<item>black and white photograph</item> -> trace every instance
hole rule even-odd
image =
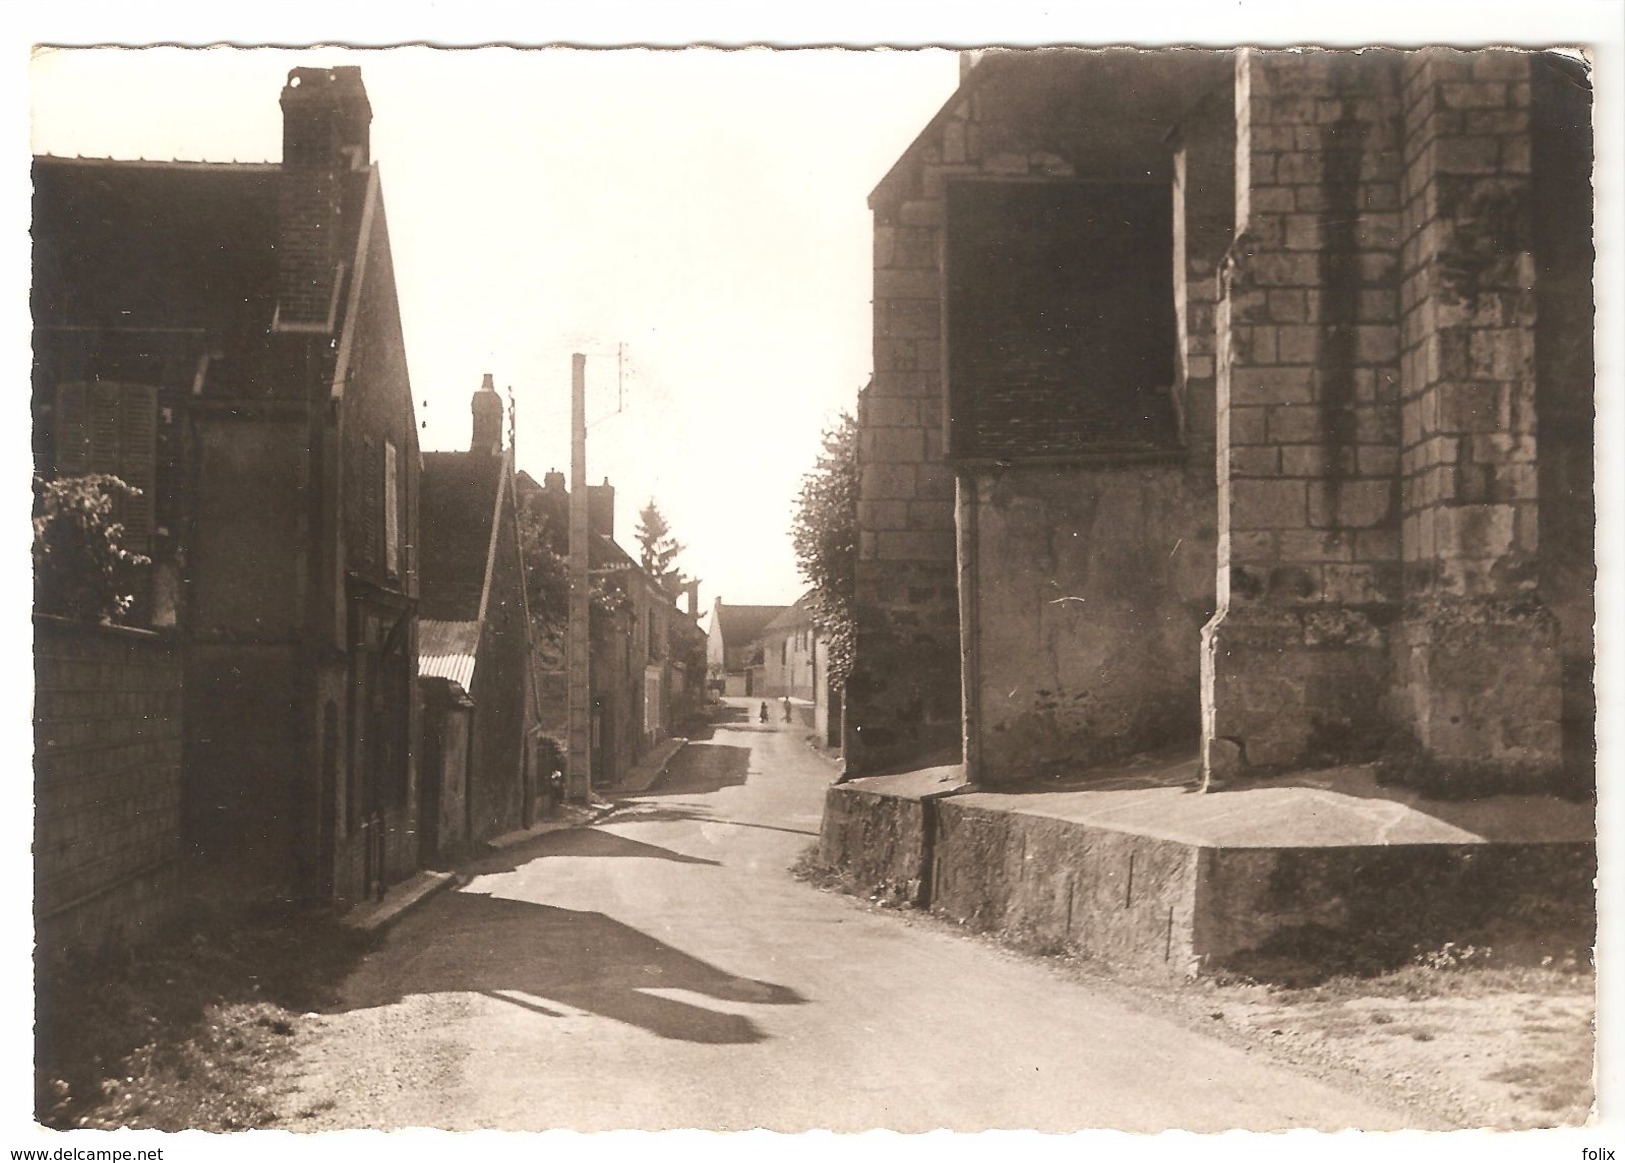
[[[26,48],[27,156],[13,158],[30,415],[13,414],[18,576],[14,617],[33,777],[16,781],[18,1067],[7,1148],[127,1147],[143,1162],[250,1144],[353,1151],[352,1131],[1079,1132],[1308,1133],[1364,1155],[1399,1133],[1481,1131],[1526,1159],[1617,1149],[1608,977],[1610,691],[1620,490],[1618,61],[1595,30],[1618,5],[1570,3],[1576,19],[1539,40],[1472,23],[1361,37],[1093,36],[1080,18],[1000,36],[828,39],[611,39],[355,40],[316,28],[292,41],[38,40]]]

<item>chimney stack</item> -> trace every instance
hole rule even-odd
[[[613,539],[614,533],[614,510],[615,490],[606,477],[602,485],[588,486],[589,529],[594,533]]]
[[[700,579],[690,579],[682,589],[686,597],[686,609],[689,617],[698,617],[698,598]]]
[[[281,99],[284,118],[283,156],[279,172],[278,209],[279,222],[277,303],[273,329],[281,331],[330,332],[336,319],[345,233],[342,212],[345,175],[369,165],[371,107],[357,66],[331,68],[296,68],[290,71]]]
[[[504,409],[500,398],[495,389],[492,374],[486,373],[479,389],[473,393],[471,402],[472,418],[472,438],[470,448],[471,452],[495,455],[502,451],[502,426]]]

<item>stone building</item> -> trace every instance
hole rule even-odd
[[[591,689],[592,775],[594,786],[614,786],[646,754],[672,735],[677,724],[697,710],[700,693],[694,673],[704,665],[693,617],[676,607],[675,596],[614,540],[614,488],[608,481],[589,487],[589,572],[592,588],[589,664]],[[524,472],[517,477],[520,501],[544,529],[556,554],[567,557],[568,489],[562,472],[548,472],[540,486]],[[541,727],[562,742],[569,722],[563,651],[543,649],[537,656]]]
[[[425,859],[454,855],[493,837],[530,824],[537,807],[537,781],[531,740],[537,717],[531,662],[530,620],[522,567],[511,449],[503,447],[504,408],[489,374],[471,399],[472,437],[468,451],[424,453],[421,488],[419,683],[425,700],[421,840]]]
[[[143,491],[120,511],[130,545],[152,559],[131,619],[168,637],[181,668],[183,854],[201,859],[212,880],[254,893],[353,901],[417,869],[416,649],[418,449],[378,168],[369,158],[370,106],[357,68],[294,68],[282,93],[284,136],[281,163],[233,164],[37,157],[33,170],[34,464],[40,478],[112,472]]]
[[[1583,67],[1557,55],[1506,51],[1049,50],[968,56],[960,88],[875,189],[874,381],[861,397],[857,653],[847,697],[851,775],[936,761],[962,747],[969,778],[980,785],[1079,771],[1138,752],[1200,748],[1209,779],[1389,755],[1482,788],[1555,788],[1591,778],[1592,452],[1590,93]]]
[[[767,626],[789,607],[769,605],[726,605],[719,595],[714,601],[708,626],[707,661],[709,681],[723,683],[721,693],[729,697],[760,697],[759,681],[764,663],[764,648],[760,637]]]

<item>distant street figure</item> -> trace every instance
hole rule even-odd
[[[783,716],[784,722],[789,723],[792,717],[792,705],[788,696],[785,696],[782,703]]]
[[[765,700],[760,703],[759,718],[760,723],[766,724],[769,720],[768,705]]]

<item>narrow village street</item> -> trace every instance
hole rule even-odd
[[[741,720],[746,700],[733,700],[735,720],[688,744],[656,787],[596,827],[555,832],[472,865],[472,880],[407,914],[346,985],[341,1010],[318,1020],[319,1033],[297,1061],[282,1124],[299,1129],[424,1126],[458,1129],[768,1128],[782,1131],[1024,1127],[1053,1131],[1106,1127],[1138,1131],[1415,1126],[1417,1119],[1270,1061],[1058,980],[1046,967],[799,883],[786,870],[815,836],[831,766],[808,747],[803,728]]]

